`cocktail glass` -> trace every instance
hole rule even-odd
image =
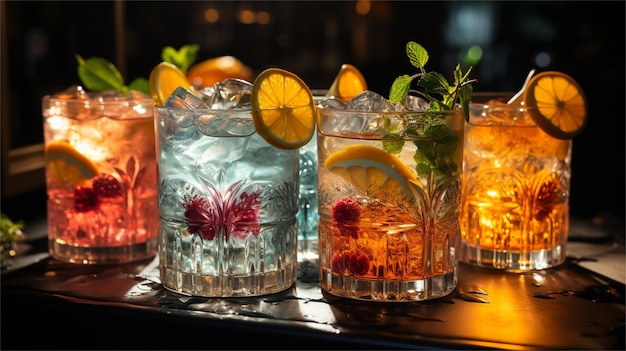
[[[89,93],[79,86],[74,86],[62,92],[43,97],[42,102],[46,164],[49,251],[52,257],[66,262],[89,264],[130,262],[156,255],[158,212],[157,203],[154,122],[154,104],[151,97],[135,91],[125,94],[115,92]]]
[[[161,282],[167,289],[186,295],[216,297],[253,296],[279,292],[292,286],[297,276],[297,251],[298,171],[300,154],[298,149],[279,149],[269,144],[256,132],[249,100],[251,84],[238,80],[228,79],[202,91],[207,94],[202,98],[182,88],[175,90],[162,107],[157,107],[157,150],[158,154],[160,227],[159,232],[159,259]]]
[[[458,262],[457,253],[460,236],[458,216],[460,211],[462,146],[465,120],[462,110],[437,112],[413,111],[392,106],[385,98],[366,90],[345,105],[338,101],[329,101],[318,108],[319,206],[320,217],[319,230],[320,278],[323,292],[352,299],[385,302],[426,300],[447,295],[456,287]],[[419,98],[409,99],[419,105]]]
[[[568,205],[571,171],[572,140],[551,137],[535,124],[524,106],[506,104],[495,99],[486,102],[470,104],[470,119],[465,128],[465,138],[463,172],[463,195],[461,220],[462,242],[459,260],[475,265],[513,271],[523,271],[545,269],[561,264],[565,261],[569,222],[569,209]]]

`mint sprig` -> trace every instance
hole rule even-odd
[[[464,73],[458,63],[453,73],[454,77],[454,84],[450,85],[445,77],[440,73],[426,71],[425,67],[429,59],[429,53],[419,44],[410,40],[406,46],[406,52],[410,62],[413,66],[419,69],[419,73],[412,75],[403,75],[396,78],[392,85],[389,96],[389,100],[393,105],[403,101],[411,92],[429,101],[428,111],[436,112],[455,109],[460,105],[466,120],[469,120],[469,104],[472,91],[472,84],[477,80],[469,79],[472,66]],[[455,176],[459,171],[459,166],[453,160],[453,155],[459,142],[458,137],[452,129],[447,125],[445,120],[435,114],[407,120],[407,126],[404,131],[405,135],[411,137],[417,148],[414,156],[417,174],[426,177],[432,174],[438,182],[446,178]],[[392,153],[398,153],[404,145],[404,141],[398,136],[390,133],[383,142],[384,149]],[[412,88],[413,83],[416,87]]]
[[[91,91],[98,92],[112,90],[126,94],[130,90],[138,90],[150,96],[149,79],[141,77],[134,80],[127,86],[122,75],[115,65],[103,58],[99,57],[93,57],[86,59],[79,55],[75,55],[78,62],[78,75],[85,88]],[[171,46],[167,46],[162,50],[161,57],[164,61],[175,64],[184,74],[196,60],[199,46],[190,44],[182,46],[178,51]]]
[[[467,121],[469,118],[469,104],[472,91],[472,84],[477,80],[468,78],[473,67],[470,66],[465,74],[458,63],[453,73],[454,77],[454,84],[450,85],[447,80],[441,73],[435,72],[427,72],[425,66],[429,59],[429,55],[426,49],[419,44],[413,41],[409,41],[406,46],[406,52],[410,62],[414,67],[418,68],[420,72],[410,76],[405,74],[395,79],[390,90],[389,99],[392,104],[398,103],[404,100],[409,93],[415,93],[430,102],[428,111],[437,111],[450,110],[454,109],[457,103],[461,106]],[[416,82],[416,88],[412,90],[411,85]]]
[[[177,50],[170,46],[166,46],[162,51],[161,57],[163,61],[168,62],[178,67],[183,73],[187,73],[187,71],[196,60],[199,47],[198,45],[190,45],[183,45],[179,50]]]
[[[130,90],[138,90],[150,96],[149,81],[144,78],[138,78],[133,81],[127,87],[124,83],[124,78],[115,65],[103,58],[99,57],[93,57],[86,59],[79,55],[75,55],[78,62],[78,74],[83,84],[88,90],[96,92],[111,90],[117,91],[125,94]]]

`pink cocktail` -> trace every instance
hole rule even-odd
[[[154,256],[157,248],[158,220],[154,123],[154,102],[149,96],[134,91],[124,94],[114,92],[88,93],[77,85],[60,93],[44,97],[42,101],[46,158],[46,179],[48,199],[48,226],[49,250],[52,257],[67,262],[91,264],[98,263],[120,263],[138,260]]]

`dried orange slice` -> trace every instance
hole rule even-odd
[[[66,141],[55,141],[45,145],[45,153],[46,167],[50,175],[57,181],[64,182],[70,186],[76,186],[84,183],[99,174],[97,167],[87,158]]]
[[[571,139],[583,130],[587,122],[587,102],[583,91],[579,84],[570,76],[564,73],[556,71],[546,71],[538,74],[531,78],[524,93],[524,102],[531,117],[539,127],[552,137],[560,139]]]
[[[190,67],[186,75],[188,80],[195,88],[199,89],[211,86],[216,82],[220,82],[228,78],[233,78],[242,79],[248,81],[252,81],[252,70],[241,61],[233,56],[222,56],[205,60]]]
[[[259,74],[253,84],[251,95],[252,114],[256,130],[269,144],[282,149],[296,149],[308,143],[313,136],[315,128],[315,107],[313,97],[309,88],[297,75],[279,68],[269,68]]]
[[[328,97],[332,96],[345,102],[349,101],[354,97],[367,89],[367,84],[361,72],[354,66],[350,64],[343,64],[338,73],[327,94]]]
[[[150,74],[149,83],[151,94],[156,106],[163,106],[166,100],[172,93],[175,89],[181,86],[188,90],[193,90],[186,76],[179,68],[172,64],[167,62],[162,62],[153,68]]]

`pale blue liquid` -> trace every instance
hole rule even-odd
[[[295,282],[297,271],[297,244],[298,226],[295,216],[298,210],[297,186],[299,154],[298,150],[284,150],[273,147],[255,132],[250,112],[233,113],[226,119],[217,119],[223,112],[158,108],[157,131],[160,224],[159,237],[159,253],[161,280],[166,288],[183,294],[205,296],[246,296],[267,294],[285,290]],[[214,228],[215,238],[203,238],[200,233],[190,231],[185,214],[185,205],[198,198],[205,199],[214,216],[204,220]],[[254,193],[258,202],[258,224],[250,226],[242,216],[241,206],[247,206],[244,199]],[[167,113],[176,110],[175,117]]]

